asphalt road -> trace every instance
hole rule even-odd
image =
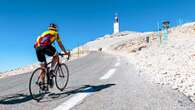
[[[174,90],[171,90],[169,87],[152,84],[146,80],[145,76],[140,76],[136,71],[133,65],[128,62],[125,58],[102,53],[93,52],[93,53],[79,59],[73,61],[67,62],[70,72],[70,78],[67,89],[62,92],[59,91],[54,87],[49,94],[44,97],[39,103],[33,100],[29,94],[28,86],[29,80],[31,73],[27,73],[7,78],[0,79],[0,110],[71,110],[135,110],[195,110],[195,104],[191,102],[188,98]]]

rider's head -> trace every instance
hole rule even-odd
[[[49,23],[48,29],[51,30],[57,31],[57,25],[53,23],[51,23],[50,25]]]

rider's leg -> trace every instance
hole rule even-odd
[[[46,53],[48,56],[52,56],[53,58],[52,57],[51,69],[54,70],[55,64],[59,63],[59,58],[55,48],[54,47],[50,45],[50,47],[49,45],[46,49]]]
[[[40,61],[40,65],[42,69],[42,70],[40,74],[40,82],[43,83],[44,83],[45,79],[46,74],[45,76],[46,73],[45,68],[46,64],[45,51],[45,47],[38,47],[40,48],[36,48],[36,52],[39,63]]]
[[[51,63],[52,71],[54,69],[55,65],[59,63],[59,57],[56,52],[53,56],[52,61],[52,65]]]
[[[45,69],[47,68],[45,68],[46,64],[45,63],[41,63],[40,65],[42,69],[41,73],[40,74],[40,82],[45,83],[45,79],[46,73]]]
[[[52,45],[48,45],[45,50],[45,53],[49,56],[53,56],[52,60],[51,69],[52,70],[54,70],[55,65],[58,60],[58,56],[56,52],[56,50]],[[50,77],[51,75],[50,79],[51,78],[49,81],[51,89],[52,88],[54,83],[53,80],[52,76],[53,77],[54,76],[53,71],[50,71]]]
[[[42,69],[40,75],[40,79],[38,83],[41,90],[46,91],[48,90],[47,86],[45,84],[46,79],[45,81],[46,73],[46,63],[41,63],[40,65]]]

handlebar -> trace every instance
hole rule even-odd
[[[58,53],[58,55],[62,57],[66,55],[68,56],[67,59],[68,61],[70,58],[70,52],[66,52],[68,53],[63,54],[65,53],[61,54],[63,53]]]

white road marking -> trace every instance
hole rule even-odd
[[[105,80],[109,78],[113,75],[116,70],[117,69],[113,68],[109,70],[105,75],[100,78],[100,80]]]
[[[69,99],[65,102],[61,104],[61,105],[54,109],[55,110],[69,110],[75,106],[76,105],[80,104],[82,101],[83,100],[93,92],[90,91],[94,88],[90,87],[85,88],[83,91],[85,92],[81,93],[78,93],[74,96]],[[89,90],[89,92],[86,91]]]
[[[118,61],[115,65],[115,67],[118,67],[120,64]]]
[[[92,94],[91,90],[94,88],[90,87],[87,87],[89,88],[85,88],[83,91],[85,92],[79,93],[78,93],[69,99],[65,102],[60,105],[53,110],[69,110],[73,108],[75,106],[81,103],[85,98],[91,94]],[[100,80],[105,80],[109,78],[115,73],[116,69],[117,68],[113,68],[109,70],[105,75],[100,78]],[[120,62],[120,58],[118,56],[117,59],[117,63],[115,65],[116,67],[120,65],[119,60]],[[91,92],[86,92],[89,91]]]

